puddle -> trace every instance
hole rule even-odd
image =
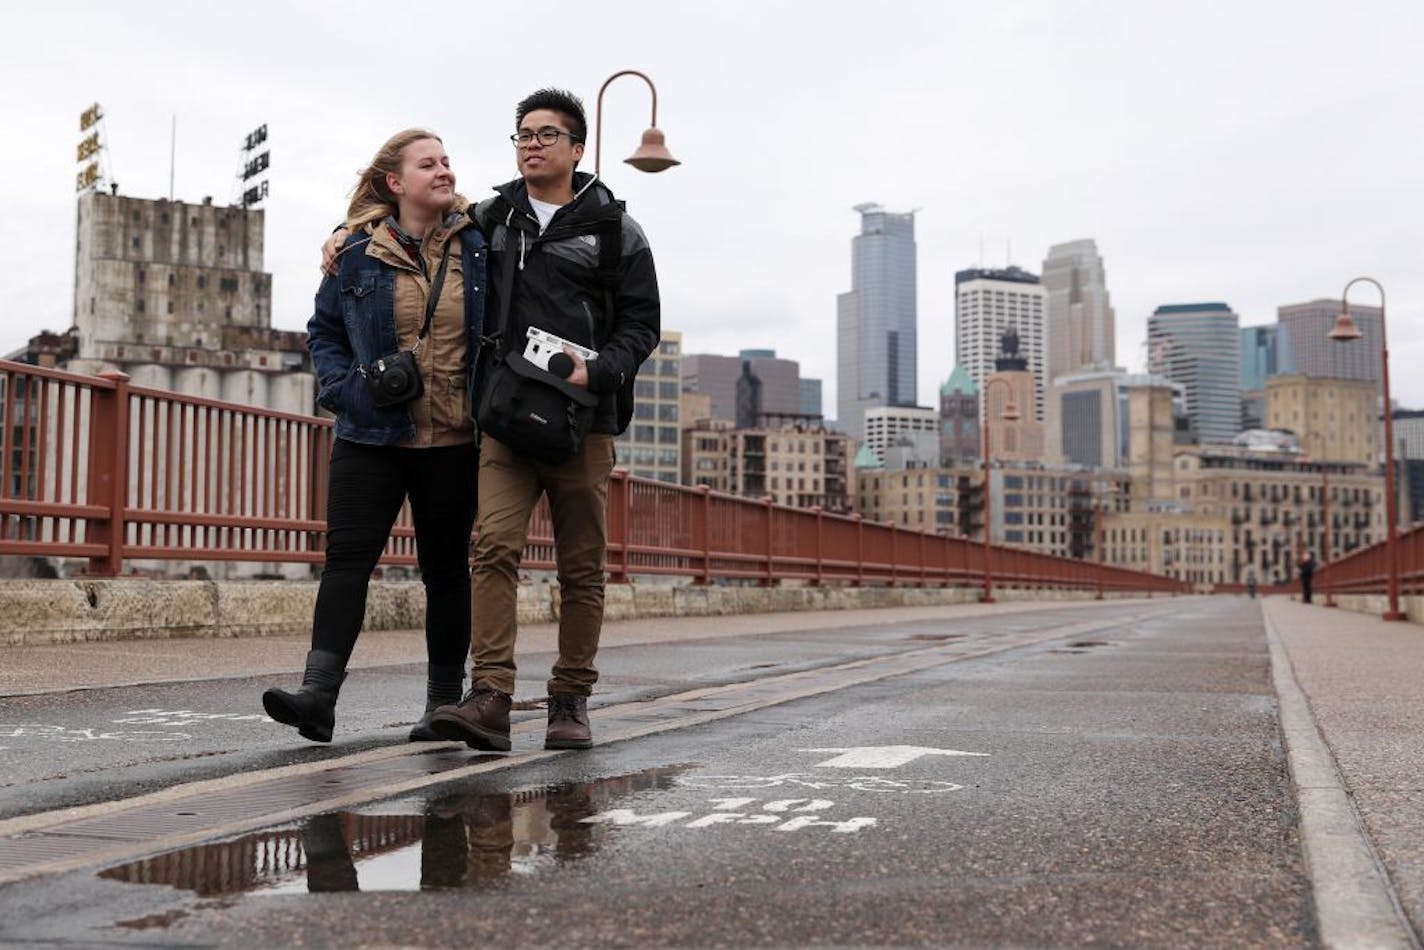
[[[596,781],[499,793],[452,793],[424,802],[423,813],[382,813],[380,804],[369,810],[330,813],[231,839],[192,847],[104,870],[99,877],[134,884],[166,885],[207,897],[257,893],[265,895],[365,891],[412,891],[478,887],[512,875],[525,875],[596,852],[608,829],[581,820],[607,809],[612,801],[638,792],[672,788],[675,777],[689,766],[668,766]],[[145,920],[146,926],[166,926],[162,921]]]

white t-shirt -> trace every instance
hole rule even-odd
[[[547,203],[530,197],[529,202],[539,221],[541,233],[545,229],[556,212],[562,205]]]

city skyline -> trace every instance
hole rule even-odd
[[[893,212],[876,203],[862,203],[852,209],[861,215],[861,231],[851,239],[851,290],[836,296],[837,406],[835,418],[841,429],[858,438],[865,438],[865,411],[875,408],[917,405],[918,323],[917,290],[918,251],[914,231],[914,212]]]
[[[1413,53],[1424,34],[1424,7],[1394,0],[1353,4],[1261,0],[1226,9],[1012,1],[987,7],[893,2],[871,15],[832,8],[809,24],[791,5],[731,3],[685,16],[686,30],[630,1],[601,4],[596,39],[550,36],[539,66],[512,51],[486,50],[482,84],[445,83],[414,104],[402,89],[381,87],[346,96],[361,67],[331,67],[311,50],[336,49],[343,63],[379,62],[384,39],[369,26],[384,8],[356,3],[336,9],[255,1],[236,14],[135,2],[120,8],[73,2],[24,7],[12,22],[27,38],[0,67],[10,87],[27,91],[8,105],[4,234],[30,258],[14,277],[5,314],[6,349],[69,323],[73,276],[74,178],[79,112],[101,102],[111,170],[123,193],[146,198],[169,194],[171,130],[177,116],[175,198],[231,200],[243,135],[267,122],[272,157],[268,257],[275,328],[302,330],[316,286],[316,247],[341,213],[356,170],[395,129],[428,124],[444,136],[464,193],[476,198],[515,173],[507,140],[513,102],[542,82],[571,86],[593,106],[600,81],[621,68],[641,68],[658,83],[658,121],[682,167],[651,177],[621,164],[649,119],[647,90],[629,79],[611,85],[604,106],[603,174],[645,227],[657,253],[668,326],[683,329],[690,353],[773,348],[825,382],[825,406],[835,406],[834,298],[847,288],[845,246],[860,201],[916,211],[919,251],[917,401],[929,406],[952,369],[953,271],[1012,263],[1036,271],[1052,245],[1091,236],[1108,266],[1119,364],[1141,368],[1147,316],[1164,301],[1230,300],[1246,326],[1272,322],[1281,304],[1336,296],[1349,278],[1369,273],[1389,290],[1392,356],[1404,365],[1424,358],[1424,274],[1414,265],[1424,232],[1417,209],[1424,143],[1406,120],[1424,87],[1424,72]],[[462,9],[441,23],[444,36],[477,37],[484,19]],[[1424,405],[1424,381],[1397,373],[1397,396],[1405,405]],[[739,51],[739,69],[725,70],[726,49]],[[1364,286],[1353,303],[1378,303]]]

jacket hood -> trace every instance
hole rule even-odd
[[[574,198],[568,207],[569,212],[577,212],[595,209],[611,203],[615,200],[613,193],[603,181],[588,173],[575,171],[573,177]],[[529,200],[527,185],[521,177],[494,187],[495,192],[506,200],[512,206],[533,216],[533,210]]]

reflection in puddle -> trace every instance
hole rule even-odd
[[[479,886],[513,874],[527,874],[593,852],[603,837],[605,827],[581,821],[606,809],[612,800],[637,792],[669,788],[686,766],[671,766],[592,782],[498,794],[463,793],[430,800],[421,815],[344,812],[319,815],[288,826],[173,852],[106,870],[99,877],[131,883],[170,885],[205,897],[259,891],[265,894],[321,892],[442,889]]]

